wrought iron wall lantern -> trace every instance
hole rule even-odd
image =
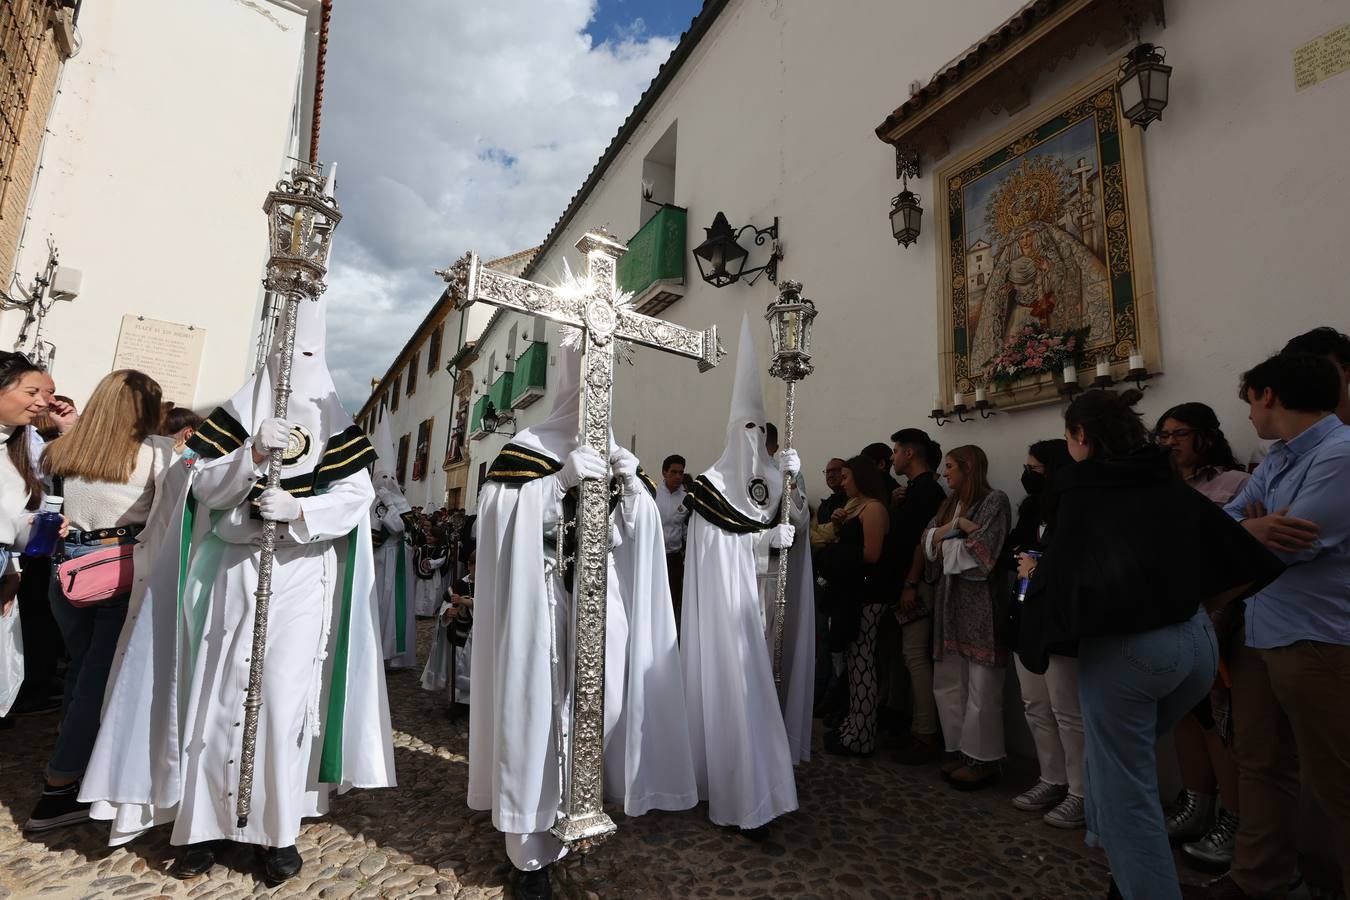
[[[783,257],[779,239],[779,219],[775,217],[771,226],[761,229],[749,224],[737,229],[732,227],[724,213],[719,211],[710,227],[705,228],[708,237],[693,250],[702,279],[719,289],[747,277],[747,283],[753,285],[763,273],[771,283],[777,283],[777,264]],[[761,266],[745,269],[749,253],[737,240],[745,231],[752,231],[755,246],[762,246],[771,241],[771,251],[769,261]]]
[[[1117,85],[1122,114],[1134,124],[1144,129],[1154,121],[1159,119],[1168,102],[1170,75],[1173,67],[1164,64],[1166,50],[1150,43],[1140,43],[1121,60]]]
[[[901,246],[908,247],[916,241],[921,231],[922,210],[919,197],[908,189],[908,177],[920,178],[919,162],[917,152],[907,151],[897,147],[897,177],[902,178],[902,191],[892,199],[892,207],[889,213],[893,235]]]
[[[497,411],[494,404],[489,400],[485,405],[480,422],[482,429],[485,433],[495,433],[508,426],[512,427],[509,434],[514,435],[516,431],[514,414],[510,412],[501,412]]]

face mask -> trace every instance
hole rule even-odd
[[[1025,491],[1030,495],[1036,495],[1042,493],[1047,486],[1048,479],[1045,473],[1024,469],[1021,478],[1021,483]]]

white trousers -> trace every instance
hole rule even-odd
[[[953,652],[948,652],[934,664],[934,694],[947,752],[959,751],[980,763],[1001,760],[1006,755],[1003,722],[1003,690],[1006,668],[979,664]]]
[[[1018,660],[1016,664],[1026,718],[1036,748],[1042,779],[1056,785],[1067,784],[1071,794],[1083,797],[1083,724],[1078,685],[1078,660],[1074,657],[1050,655],[1048,670],[1043,676],[1030,672]]]
[[[568,848],[549,831],[529,834],[504,833],[507,854],[512,864],[518,869],[524,871],[534,871],[558,861],[566,855]]]

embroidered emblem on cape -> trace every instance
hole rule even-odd
[[[767,484],[763,478],[755,478],[748,483],[747,488],[749,498],[753,503],[762,508],[767,507],[769,496],[769,489]]]
[[[283,468],[293,467],[300,464],[307,459],[313,446],[313,442],[308,430],[298,424],[293,427],[288,439],[288,445],[282,454],[282,464]]]

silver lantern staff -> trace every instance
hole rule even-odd
[[[326,289],[325,278],[332,234],[341,217],[333,195],[334,173],[331,169],[327,182],[322,181],[320,165],[301,162],[268,195],[263,206],[269,225],[269,257],[264,287],[281,299],[281,331],[279,368],[273,390],[273,417],[287,418],[296,335],[297,306],[303,297],[313,301]],[[250,815],[259,713],[262,703],[262,684],[277,528],[277,521],[263,520],[250,663],[245,707],[236,809],[238,829],[246,827]],[[279,487],[283,450],[272,450],[269,455],[266,483],[268,489]]]
[[[782,448],[791,450],[793,443],[795,408],[795,384],[813,372],[810,354],[812,323],[816,315],[815,303],[801,296],[802,285],[795,281],[785,281],[780,285],[778,299],[769,305],[765,316],[770,325],[773,358],[769,374],[786,382],[786,397]],[[782,548],[778,556],[773,653],[773,672],[776,685],[781,686],[786,606],[789,548]],[[780,524],[788,524],[796,478],[790,474],[785,474],[781,501]]]
[[[592,229],[576,245],[587,260],[585,291],[562,290],[517,278],[484,266],[472,251],[443,273],[457,309],[482,303],[562,324],[583,333],[579,421],[581,441],[608,459],[616,342],[625,342],[695,360],[701,373],[713,368],[725,356],[715,325],[701,332],[638,313],[621,302],[616,266],[628,247],[602,229]],[[551,832],[577,850],[596,845],[617,828],[603,809],[603,746],[607,584],[610,527],[609,480],[585,479],[580,484],[577,521],[576,579],[571,624],[572,705],[570,730],[563,734],[565,775],[562,808]]]

